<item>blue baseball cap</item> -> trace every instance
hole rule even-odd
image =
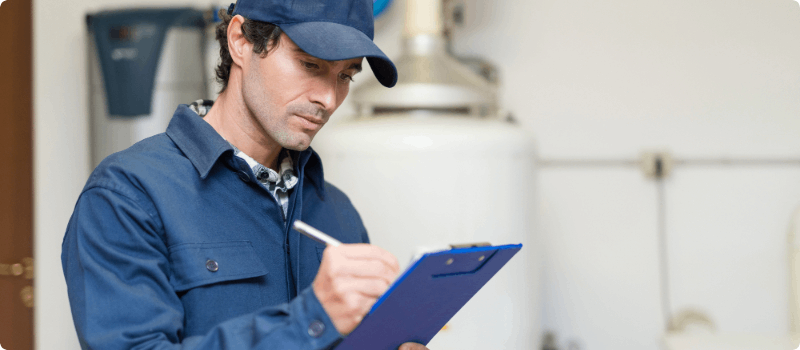
[[[334,61],[365,57],[379,82],[386,87],[393,87],[397,81],[397,71],[395,65],[373,42],[374,35],[373,0],[238,0],[234,7],[233,15],[239,14],[248,19],[271,23],[279,27],[296,45],[307,53],[320,59]]]

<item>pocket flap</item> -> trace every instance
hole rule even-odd
[[[184,291],[202,285],[234,280],[263,276],[267,274],[267,270],[258,257],[250,241],[227,241],[229,242],[191,243],[180,244],[169,248],[169,253],[172,266],[170,281],[176,291]]]

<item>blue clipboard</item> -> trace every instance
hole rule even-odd
[[[414,342],[426,345],[465,304],[520,250],[522,244],[512,245],[460,248],[425,254],[406,270],[375,303],[363,321],[334,349],[339,350],[397,350],[400,345],[407,342]]]

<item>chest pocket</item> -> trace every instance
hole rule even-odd
[[[220,322],[252,312],[265,305],[264,295],[267,290],[267,270],[249,241],[229,241],[225,242],[180,244],[169,248],[169,254],[171,262],[170,282],[183,304],[184,320],[184,337],[206,334],[209,330]],[[272,303],[283,299],[269,298]]]
[[[267,275],[267,270],[256,253],[250,241],[230,241],[228,242],[200,243],[190,243],[180,244],[169,248],[170,259],[172,263],[172,269],[170,277],[170,281],[177,293],[200,286]]]

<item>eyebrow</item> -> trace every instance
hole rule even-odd
[[[347,68],[349,69],[353,69],[357,71],[355,72],[358,73],[362,71],[362,65],[359,63],[354,63],[350,65],[351,66]]]
[[[355,69],[357,74],[358,73],[362,71],[362,65],[359,63],[353,63],[346,69]],[[309,54],[300,48],[296,46],[293,50],[296,52],[300,53],[316,58],[315,56]],[[324,60],[325,61],[331,63],[331,64],[336,61]]]

